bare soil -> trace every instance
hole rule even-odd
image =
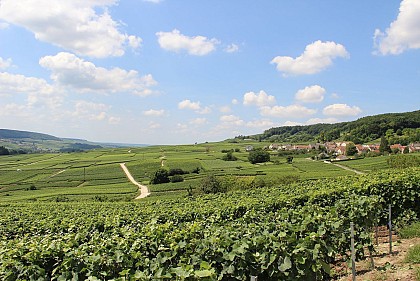
[[[379,234],[379,243],[373,256],[374,268],[372,268],[371,258],[369,257],[365,260],[356,262],[356,281],[418,281],[415,276],[415,271],[420,265],[406,263],[404,260],[409,249],[415,245],[420,244],[420,238],[406,239],[399,239],[397,235],[392,236],[392,248],[392,254],[389,253],[389,246],[388,233],[385,227],[381,227]],[[351,269],[345,263],[341,267],[337,267],[338,271],[337,273],[343,277],[336,279],[340,281],[352,281]]]

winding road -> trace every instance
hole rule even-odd
[[[150,195],[151,194],[147,186],[141,184],[136,181],[131,174],[125,164],[126,163],[120,163],[121,168],[122,168],[125,173],[127,177],[134,185],[138,186],[141,193],[140,195],[135,198],[136,199],[141,199],[146,197]]]

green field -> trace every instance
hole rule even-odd
[[[129,201],[135,198],[139,192],[136,187],[129,182],[119,164],[124,162],[136,181],[149,186],[153,198],[185,196],[187,188],[199,189],[201,179],[212,173],[218,177],[249,177],[262,180],[271,186],[284,182],[284,178],[293,178],[297,180],[310,180],[322,178],[333,178],[341,176],[353,175],[353,172],[319,161],[312,161],[308,155],[295,155],[292,164],[287,164],[286,157],[277,155],[276,152],[271,152],[271,162],[259,164],[251,164],[248,160],[248,154],[245,150],[246,145],[252,145],[256,148],[267,146],[265,143],[251,142],[235,143],[221,142],[193,145],[155,146],[137,148],[103,149],[77,153],[69,153],[31,154],[0,157],[0,202],[45,200],[49,201],[74,200],[100,200],[113,201],[118,200]],[[340,162],[340,164],[362,172],[368,172],[389,168],[385,156]],[[183,182],[154,185],[149,184],[151,178],[158,168],[173,169],[181,169],[186,172]],[[224,150],[237,150],[233,154],[237,157],[237,161],[223,161]],[[199,173],[193,173],[194,169]]]

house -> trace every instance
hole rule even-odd
[[[254,149],[252,145],[248,145],[245,147],[245,151],[248,152],[255,150]]]
[[[346,156],[344,155],[340,155],[336,157],[335,160],[340,161],[346,160],[350,159]]]
[[[309,151],[309,146],[307,145],[294,145],[293,148],[295,150],[304,150]]]
[[[366,153],[370,151],[369,146],[365,145],[363,145],[357,144],[356,146],[355,144],[358,154],[361,154]]]
[[[271,144],[270,143],[269,149],[272,150],[278,150],[279,149],[279,145],[277,144],[273,144],[275,143]]]
[[[391,150],[393,151],[397,149],[400,151],[397,153],[403,153],[405,147],[404,147],[400,144],[392,144],[394,145],[390,145]]]
[[[338,145],[334,142],[326,142],[324,145],[328,153],[333,153],[335,150],[337,146]]]
[[[285,144],[287,145],[282,145],[281,148],[283,150],[292,150],[293,148],[294,147],[290,144]]]
[[[416,152],[420,152],[420,143],[411,143],[409,146],[409,152],[411,153]]]
[[[309,144],[308,149],[311,150],[319,150],[321,146],[321,144],[319,143],[311,143],[313,144]]]

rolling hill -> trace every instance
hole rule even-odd
[[[248,139],[253,139],[262,141],[281,142],[288,142],[292,143],[318,141],[321,142],[336,140],[351,141],[355,143],[366,143],[374,141],[384,135],[386,135],[391,143],[400,143],[405,145],[411,142],[420,141],[420,110],[403,113],[390,113],[364,117],[354,121],[331,124],[320,124],[297,126],[289,126],[277,127],[269,129],[260,134],[248,136],[239,136],[235,138]]]

